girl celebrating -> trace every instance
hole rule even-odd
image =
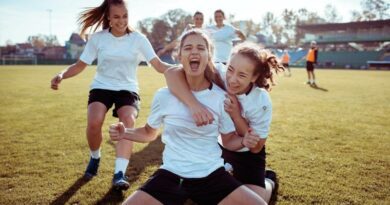
[[[105,0],[100,6],[86,10],[80,14],[81,36],[89,28],[102,26],[103,30],[95,33],[91,35],[82,54],[77,62],[55,76],[51,81],[51,88],[57,90],[62,80],[75,76],[81,72],[97,58],[98,59],[97,70],[95,77],[92,83],[88,101],[87,124],[86,133],[91,156],[89,163],[85,172],[85,176],[89,178],[97,174],[100,161],[100,147],[102,140],[102,135],[101,130],[104,120],[106,112],[115,104],[113,112],[113,116],[118,117],[120,122],[122,122],[128,127],[133,127],[139,111],[139,107],[138,82],[136,76],[137,67],[139,63],[139,55],[142,54],[158,72],[163,73],[168,66],[160,61],[146,37],[128,26],[128,12],[126,4],[123,0]],[[113,186],[117,189],[127,189],[129,186],[125,175],[132,149],[132,142],[128,140],[121,140],[116,145],[116,153],[115,168],[113,180]]]
[[[156,94],[153,101],[150,115],[144,127],[128,130],[125,134],[125,127],[121,122],[110,126],[110,135],[112,140],[121,140],[126,139],[141,142],[148,142],[156,139],[158,128],[163,125],[162,141],[165,145],[163,156],[163,164],[143,186],[126,200],[125,204],[183,204],[189,198],[198,204],[266,204],[261,198],[233,178],[223,167],[223,161],[217,140],[219,133],[222,133],[222,139],[229,139],[225,144],[227,148],[234,150],[241,149],[245,145],[252,148],[257,142],[257,137],[248,134],[242,139],[234,134],[234,124],[223,108],[224,92],[213,81],[218,82],[214,79],[213,69],[208,65],[211,58],[209,42],[206,35],[198,30],[191,30],[183,36],[179,51],[179,58],[184,70],[186,82],[194,96],[203,104],[211,110],[216,120],[211,124],[201,127],[196,127],[191,117],[190,110],[165,88],[160,89]]]
[[[223,157],[233,168],[233,176],[246,185],[261,196],[265,201],[269,201],[275,181],[265,180],[265,143],[268,136],[272,114],[272,104],[267,90],[269,87],[268,80],[271,76],[271,68],[282,69],[278,64],[275,57],[265,50],[261,50],[257,45],[244,43],[235,47],[232,53],[227,69],[221,64],[216,65],[225,82],[227,91],[229,94],[227,100],[225,100],[225,109],[230,115],[234,122],[237,132],[241,134],[248,132],[255,136],[259,136],[255,147],[250,149],[246,148],[236,151],[229,151],[226,147],[225,140],[219,140],[223,148]],[[167,82],[169,87],[175,95],[187,105],[194,105],[196,100],[188,91],[188,87],[183,79],[182,71],[175,69],[166,72]]]

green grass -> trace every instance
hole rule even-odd
[[[303,69],[293,69],[293,77],[277,77],[278,84],[271,93],[274,109],[271,135],[267,143],[267,165],[278,172],[280,184],[277,204],[390,204],[390,71],[316,70],[320,89],[316,89],[304,84],[307,75]],[[127,174],[132,184],[131,188],[122,194],[118,194],[110,189],[114,163],[114,148],[107,135],[108,125],[116,121],[109,113],[106,117],[102,150],[102,158],[99,176],[88,182],[80,180],[90,156],[85,138],[86,112],[89,86],[96,69],[88,69],[78,76],[63,81],[58,91],[49,90],[49,82],[54,74],[65,66],[2,66],[0,70],[0,204],[83,204],[106,203],[117,204],[122,201],[142,184],[157,168],[161,160],[162,143],[158,140],[149,144],[136,144]],[[140,93],[142,100],[142,109],[137,122],[139,126],[145,123],[154,92],[165,84],[163,76],[151,69],[139,69]]]

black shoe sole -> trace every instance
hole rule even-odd
[[[113,187],[115,190],[125,190],[129,189],[130,185],[127,183],[121,183],[117,184],[114,184]]]

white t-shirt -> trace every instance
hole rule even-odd
[[[253,129],[254,132],[260,136],[260,138],[265,139],[268,137],[271,123],[272,119],[272,102],[269,93],[264,89],[258,87],[254,85],[249,93],[245,94],[237,95],[237,97],[242,107],[241,115],[249,122],[249,126]],[[226,75],[227,69],[225,65],[220,63],[216,65],[216,69],[220,74],[226,85]],[[238,151],[248,151],[248,148],[245,147]],[[221,142],[221,138],[219,141]]]
[[[227,134],[235,131],[235,127],[229,115],[225,112],[223,107],[224,91],[213,83],[212,88],[193,93],[196,98],[213,113],[214,121],[213,123],[205,126],[197,127],[187,106],[179,100],[166,88],[162,88],[155,94],[151,109],[151,113],[147,121],[148,125],[156,129],[163,125],[162,141],[165,145],[163,153],[163,164],[160,168],[174,173],[182,177],[191,178],[199,178],[207,176],[218,168],[223,166],[223,160],[221,157],[222,152],[218,144],[218,137],[220,133]]]
[[[141,59],[141,54],[149,61],[156,57],[156,55],[148,39],[142,34],[135,31],[120,37],[115,37],[106,29],[92,35],[87,43],[82,55],[80,56],[80,60],[90,65],[96,58],[98,59],[97,66],[97,72],[91,85],[91,89],[104,89],[116,91],[122,90],[126,90],[138,93],[139,90],[137,76],[137,69]]]
[[[225,25],[219,29],[216,25],[208,26],[206,29],[208,32],[213,42],[214,48],[214,57],[213,61],[216,62],[227,62],[229,58],[231,50],[232,50],[233,46],[233,39],[237,38],[236,32],[234,27],[230,25]]]

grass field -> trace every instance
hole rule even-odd
[[[267,143],[267,165],[278,172],[280,185],[277,204],[390,204],[390,72],[382,71],[322,70],[316,70],[319,88],[315,89],[304,84],[307,75],[303,69],[293,69],[293,77],[278,76],[277,80],[278,84],[271,92],[274,108],[273,120],[270,137]],[[149,144],[137,144],[127,172],[132,185],[129,190],[121,194],[110,189],[114,163],[114,148],[107,135],[108,125],[116,121],[109,113],[106,118],[104,129],[105,138],[102,145],[102,159],[98,177],[86,182],[81,179],[89,157],[89,153],[85,137],[86,111],[89,85],[96,70],[88,69],[78,76],[63,81],[59,91],[49,90],[49,81],[54,74],[61,70],[65,66],[2,66],[0,72],[0,204],[117,204],[122,201],[142,184],[158,167],[161,161],[161,153],[163,146],[159,139]],[[165,84],[163,77],[153,70],[143,68],[138,71],[141,90],[142,109],[136,125],[143,125],[149,112],[149,108],[154,92]]]

